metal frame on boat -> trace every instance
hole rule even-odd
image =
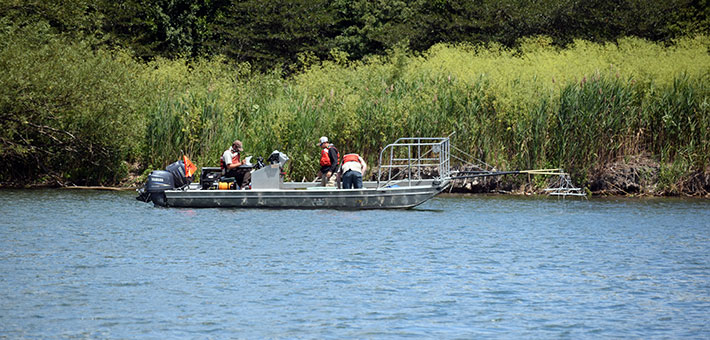
[[[384,147],[380,153],[377,181],[364,181],[362,189],[340,189],[336,187],[324,187],[315,182],[284,182],[281,170],[285,162],[274,162],[252,172],[252,190],[216,190],[202,183],[191,184],[178,188],[163,188],[159,191],[148,192],[147,197],[157,205],[169,207],[226,207],[249,208],[286,208],[309,209],[331,208],[342,209],[398,209],[415,207],[440,193],[450,185],[450,141],[448,137],[436,138],[402,138]],[[212,169],[217,168],[203,168],[203,172]]]
[[[380,153],[378,175],[378,187],[384,187],[398,183],[403,183],[411,187],[413,180],[419,180],[423,179],[423,174],[428,173],[431,177],[431,172],[435,170],[435,174],[441,179],[449,180],[451,173],[450,153],[451,149],[449,137],[439,138],[416,137],[414,138],[400,138],[393,143],[386,146]]]

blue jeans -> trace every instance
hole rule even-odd
[[[362,174],[359,172],[350,170],[343,174],[342,179],[342,189],[349,189],[353,188],[356,189],[360,189],[363,187],[362,178]]]

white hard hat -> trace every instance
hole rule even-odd
[[[322,137],[321,137],[319,141],[320,144],[328,142],[328,138],[324,136]]]

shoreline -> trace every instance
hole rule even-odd
[[[586,181],[577,185],[586,193],[586,197],[644,197],[675,198],[680,197],[710,199],[710,168],[700,171],[690,173],[675,179],[675,184],[662,186],[661,166],[648,157],[638,156],[618,160],[590,171]],[[474,195],[480,194],[520,196],[548,196],[541,186],[541,182],[535,181],[533,177],[510,177],[505,175],[500,177],[491,177],[453,180],[451,186],[442,193],[449,194]],[[138,171],[132,171],[123,181],[112,186],[74,185],[70,183],[63,183],[57,180],[44,182],[26,183],[0,183],[0,189],[61,189],[80,190],[125,191],[137,190],[143,186],[142,177]],[[545,179],[549,185],[554,178],[549,177]],[[369,173],[369,180],[373,180],[374,173]],[[434,173],[424,174],[424,178],[430,176]]]
[[[480,186],[481,185],[466,187],[464,183],[455,183],[448,189],[443,191],[440,195],[463,196],[487,195],[494,196],[513,196],[536,197],[550,197],[545,192],[540,189],[534,189],[527,185],[517,187],[508,183],[497,183]],[[668,198],[685,198],[710,199],[710,193],[706,192],[684,192],[677,194],[669,194],[655,193],[646,191],[631,193],[623,193],[605,190],[601,191],[594,191],[586,190],[587,193],[586,198]],[[77,186],[73,185],[65,186],[47,183],[43,184],[39,183],[24,185],[16,185],[0,184],[0,190],[25,190],[46,189],[69,190],[123,191],[134,191],[140,188],[141,186],[130,185],[126,186]]]

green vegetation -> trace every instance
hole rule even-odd
[[[0,173],[1,181],[47,181],[83,183],[112,183],[120,180],[129,173],[125,161],[135,162],[141,141],[142,110],[147,102],[140,94],[146,90],[134,78],[146,69],[121,52],[110,53],[103,50],[93,50],[81,43],[69,42],[57,36],[34,34],[45,29],[41,24],[21,29],[3,31],[0,40],[0,68],[4,71],[0,81],[0,155],[4,165]]]
[[[380,148],[400,136],[442,136],[456,130],[455,144],[484,161],[504,169],[563,167],[573,172],[578,180],[585,181],[599,168],[621,156],[650,153],[663,165],[661,182],[664,191],[674,192],[676,184],[692,173],[705,170],[710,163],[710,70],[709,39],[705,36],[682,39],[668,47],[634,38],[621,39],[617,43],[597,44],[578,40],[567,49],[552,47],[548,38],[536,37],[520,41],[516,49],[467,45],[436,45],[426,53],[414,56],[403,49],[392,49],[388,55],[363,61],[349,61],[340,56],[310,66],[290,78],[254,72],[246,64],[231,64],[222,59],[160,59],[143,64],[121,52],[108,52],[47,34],[43,40],[25,30],[3,31],[1,66],[9,72],[0,85],[3,161],[2,180],[22,182],[53,179],[59,182],[112,184],[124,178],[131,162],[146,168],[161,168],[179,157],[182,149],[200,166],[216,166],[220,154],[234,138],[242,138],[249,154],[267,156],[274,148],[284,151],[293,158],[289,176],[294,179],[312,178],[316,171],[318,151],[314,144],[320,135],[328,135],[343,152],[361,152],[374,165]]]
[[[118,184],[131,172],[162,168],[186,152],[198,166],[217,166],[219,156],[236,137],[244,141],[247,154],[266,157],[274,148],[286,152],[292,160],[288,175],[293,180],[312,179],[317,170],[317,138],[326,134],[342,152],[360,152],[375,166],[381,147],[401,136],[445,136],[456,130],[454,144],[499,169],[566,168],[581,185],[589,185],[608,164],[640,155],[657,165],[655,193],[703,192],[690,180],[710,172],[710,41],[706,0],[623,1],[612,7],[607,2],[433,1],[278,1],[264,5],[259,1],[123,1],[86,0],[67,2],[0,0],[0,139],[0,183]]]
[[[248,62],[256,69],[266,71],[276,68],[290,73],[300,60],[328,59],[333,49],[347,54],[351,60],[360,60],[372,55],[385,55],[386,51],[401,45],[414,52],[424,52],[437,43],[495,43],[510,48],[521,38],[545,34],[557,46],[565,46],[577,39],[603,43],[630,36],[667,43],[676,38],[688,35],[710,33],[710,7],[707,0],[563,0],[547,1],[493,0],[253,0],[93,0],[52,1],[37,0],[0,0],[0,25],[11,24],[22,26],[45,21],[56,34],[89,41],[92,46],[117,47],[129,50],[142,60],[152,60],[157,57],[172,58],[224,55],[236,62]]]

